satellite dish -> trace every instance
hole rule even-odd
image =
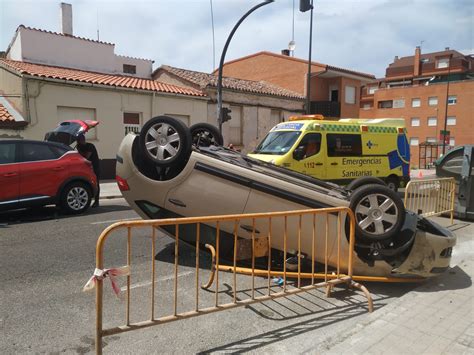
[[[288,45],[288,49],[291,51],[294,51],[296,47],[296,45],[295,41],[291,40],[293,41],[290,41]]]

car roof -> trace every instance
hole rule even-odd
[[[44,141],[25,139],[2,139],[1,141],[0,139],[0,144],[13,143],[27,143],[44,144],[57,147],[68,150],[73,150],[73,148],[64,144],[55,142]]]

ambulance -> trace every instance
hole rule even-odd
[[[248,156],[309,175],[316,178],[333,182],[342,185],[350,184],[353,180],[363,177],[375,177],[384,180],[391,189],[396,191],[400,187],[404,187],[410,179],[409,175],[410,147],[407,139],[404,119],[383,118],[377,119],[363,119],[347,118],[335,120],[326,119],[321,115],[290,116],[289,121],[277,124]]]

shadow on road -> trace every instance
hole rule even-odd
[[[96,215],[106,213],[130,210],[132,209],[128,206],[120,205],[109,205],[94,208],[90,208],[84,213],[77,215],[69,215],[64,213],[54,206],[49,206],[16,210],[10,211],[0,212],[0,228],[8,228],[9,225],[21,224],[68,218],[72,218],[83,217],[89,215]]]

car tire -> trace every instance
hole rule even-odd
[[[192,138],[192,144],[197,147],[208,147],[212,145],[217,146],[223,146],[223,135],[219,132],[218,128],[210,124],[206,123],[196,123],[190,127],[190,130]]]
[[[397,176],[391,175],[393,176],[389,176],[386,180],[386,186],[395,192],[397,192],[400,184],[399,180]]]
[[[88,209],[91,203],[92,198],[92,194],[90,188],[83,182],[78,181],[76,182],[72,182],[65,186],[61,193],[60,200],[59,204],[61,209],[68,214],[78,214],[82,213]]]
[[[350,207],[355,216],[355,235],[358,240],[364,242],[370,242],[387,240],[395,236],[400,230],[404,224],[406,212],[403,202],[397,193],[385,186],[378,184],[368,184],[360,187],[353,192],[350,201]]]
[[[149,161],[160,167],[170,167],[175,165],[188,159],[191,152],[191,143],[192,141],[190,132],[186,125],[180,121],[174,118],[166,116],[159,116],[153,118],[146,122],[141,131],[139,138],[139,148],[144,157]]]
[[[366,176],[365,177],[361,177],[354,180],[349,183],[345,188],[345,190],[352,191],[353,191],[364,185],[374,184],[386,186],[386,183],[381,179],[376,177]]]

